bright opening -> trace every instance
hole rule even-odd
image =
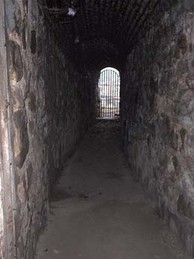
[[[120,112],[120,75],[119,71],[111,67],[107,67],[102,70],[101,70],[99,79],[98,83],[99,103],[98,116],[99,118],[103,118],[112,119],[118,117]]]

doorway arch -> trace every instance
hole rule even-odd
[[[106,67],[100,71],[100,76],[98,81],[98,85],[99,105],[99,118],[110,119],[112,119],[118,117],[120,112],[120,73],[117,69],[110,67]]]

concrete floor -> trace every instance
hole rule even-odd
[[[99,121],[82,142],[74,156],[68,162],[62,176],[53,193],[52,198],[48,227],[40,239],[37,251],[37,259],[148,259],[190,259],[183,251],[182,246],[175,236],[169,232],[167,226],[158,217],[153,206],[139,184],[133,181],[130,175],[130,170],[119,146],[119,129],[118,124],[114,121]]]

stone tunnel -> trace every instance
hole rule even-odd
[[[136,181],[140,183],[156,207],[158,216],[181,241],[185,250],[189,255],[194,256],[194,4],[193,0],[39,0],[0,0],[0,168],[0,259],[34,259],[38,239],[46,224],[49,212],[49,197],[68,160],[74,153],[81,140],[96,122],[98,82],[100,70],[106,67],[115,67],[120,73],[121,82],[120,99],[120,118],[122,151],[128,162],[128,166]],[[125,257],[113,256],[112,259],[121,259]],[[140,257],[126,257],[135,259]],[[76,259],[80,257],[70,257]]]

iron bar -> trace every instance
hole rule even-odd
[[[115,118],[115,116],[118,116],[119,112],[120,91],[120,77],[119,72],[114,69],[110,68],[106,68],[101,71],[99,81],[99,86],[100,106],[100,113],[99,111],[100,118],[104,118],[109,119]]]

